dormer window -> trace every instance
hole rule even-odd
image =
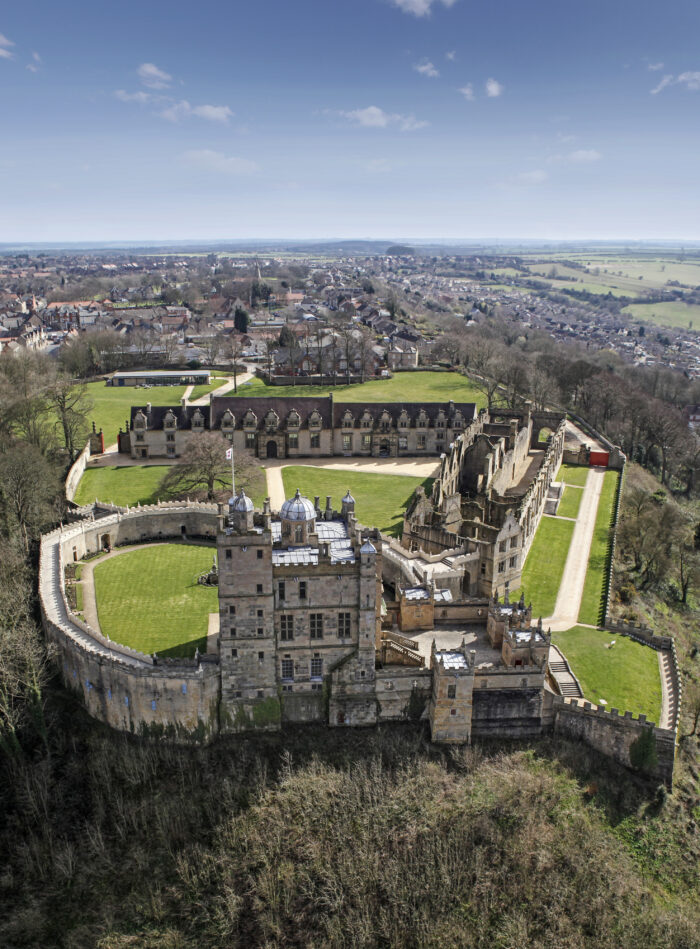
[[[200,410],[198,408],[192,416],[192,429],[199,430],[203,429],[204,423],[204,418]]]
[[[322,426],[322,419],[318,411],[314,410],[311,414],[309,418],[309,429],[320,429]]]
[[[354,428],[354,417],[350,411],[346,411],[343,417],[342,422],[342,428]]]
[[[165,416],[164,421],[164,428],[168,429],[172,429],[177,427],[177,423],[176,418],[173,412],[169,410]]]
[[[425,411],[421,409],[421,410],[416,421],[416,427],[423,428],[427,427],[428,421]]]
[[[134,419],[134,428],[139,429],[144,429],[146,426],[146,417],[141,410],[136,415]]]
[[[222,429],[231,429],[235,427],[235,418],[232,413],[228,408],[222,418],[221,425]]]
[[[267,413],[265,417],[265,427],[268,432],[277,430],[279,425],[279,416],[272,410]]]
[[[295,411],[291,411],[287,419],[287,425],[288,429],[298,429],[300,425],[300,415]]]
[[[400,428],[404,428],[408,427],[409,423],[409,418],[407,412],[403,410],[399,418],[398,425]]]
[[[361,427],[366,429],[372,427],[373,423],[373,418],[369,412],[365,412],[362,417],[361,422]]]
[[[390,430],[391,424],[391,417],[389,413],[385,410],[382,414],[380,420],[380,426],[381,430],[386,431]]]
[[[457,411],[454,418],[453,425],[453,429],[458,429],[462,428],[463,424],[463,417],[461,411]]]
[[[246,413],[243,420],[243,425],[244,429],[249,430],[253,430],[257,428],[257,417],[254,412],[249,409]]]

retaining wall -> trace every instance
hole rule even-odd
[[[672,783],[675,751],[675,730],[659,728],[647,721],[644,714],[635,719],[629,711],[622,715],[614,708],[606,710],[591,703],[553,696],[554,732],[576,741],[581,741],[628,767],[632,767],[629,748],[645,731],[652,730],[657,758],[657,764],[646,773],[650,776],[661,781],[670,787]]]
[[[65,598],[64,569],[66,563],[103,549],[104,535],[109,535],[111,546],[170,537],[181,537],[183,525],[189,535],[215,537],[217,508],[213,505],[183,504],[149,506],[63,527],[42,537],[39,567],[39,593],[43,624],[66,686],[78,694],[91,715],[117,729],[145,735],[162,736],[183,741],[205,741],[218,732],[220,683],[218,657],[202,656],[194,659],[168,660],[157,659],[113,642],[87,625],[70,611]]]

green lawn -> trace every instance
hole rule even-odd
[[[608,546],[610,534],[610,524],[619,475],[617,471],[606,471],[599,502],[580,610],[578,618],[579,622],[596,625],[600,619],[608,556]]]
[[[562,464],[556,477],[556,481],[581,487],[584,487],[588,476],[589,468],[585,466],[579,466],[567,464]]]
[[[87,383],[87,389],[94,406],[88,414],[89,424],[94,420],[98,431],[102,427],[106,447],[116,442],[119,428],[124,426],[129,417],[132,405],[144,406],[149,402],[153,405],[178,405],[185,390],[185,386],[156,386],[146,389],[128,386],[122,387],[108,386],[101,382]]]
[[[212,376],[212,382],[208,384],[198,385],[194,387],[188,401],[191,402],[203,396],[211,393],[220,388],[228,381],[228,377]]]
[[[276,396],[280,397],[323,396],[331,392],[336,401],[360,402],[368,401],[383,402],[409,402],[416,401],[439,402],[475,402],[478,408],[485,407],[486,402],[483,394],[476,389],[469,379],[458,373],[443,373],[430,371],[396,373],[391,379],[375,380],[353,385],[321,386],[298,385],[294,386],[270,386],[258,377],[239,387],[238,396]]]
[[[168,469],[166,465],[153,466],[133,466],[90,468],[86,469],[79,483],[74,500],[79,505],[92,503],[96,499],[121,505],[131,505],[153,503],[159,499],[158,484]]]
[[[605,699],[609,708],[617,708],[620,712],[629,711],[635,714],[643,713],[653,722],[658,723],[661,705],[661,686],[657,655],[654,650],[615,633],[576,626],[565,632],[552,633],[552,640],[561,649],[578,679],[586,699],[599,704],[601,699]],[[613,640],[616,645],[607,648]]]
[[[700,330],[700,305],[687,304],[680,301],[667,301],[658,303],[642,304],[632,304],[623,308],[622,313],[631,317],[648,321],[660,326]]]
[[[151,466],[121,466],[86,469],[79,483],[74,500],[79,505],[92,503],[95,499],[123,506],[128,505],[155,503],[158,499],[167,500],[169,496],[159,491],[159,483],[170,466],[164,465]],[[253,482],[246,487],[246,492],[258,507],[267,495],[266,479],[263,468],[257,468]]]
[[[218,611],[218,589],[197,584],[197,577],[211,567],[215,551],[213,547],[167,543],[155,546],[127,551],[96,565],[94,576],[99,622],[102,632],[116,642],[148,654],[179,656],[193,656],[196,647],[205,652],[209,613]]]
[[[557,511],[557,516],[575,518],[577,517],[584,491],[580,487],[566,485],[564,489]]]
[[[321,506],[325,507],[325,496],[331,495],[334,508],[340,510],[342,498],[349,488],[356,502],[355,512],[359,522],[369,527],[376,527],[391,535],[400,536],[402,528],[404,511],[416,487],[422,484],[428,492],[433,479],[424,479],[405,476],[361,473],[308,466],[290,466],[282,469],[285,494],[290,498],[298,487],[301,493],[312,500],[317,494],[321,499]]]
[[[543,516],[528,554],[522,573],[522,589],[527,603],[533,602],[533,617],[547,617],[553,613],[575,523],[571,521]],[[513,599],[519,595],[518,591],[512,594]]]

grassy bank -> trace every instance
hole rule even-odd
[[[522,572],[522,589],[527,603],[532,602],[534,616],[550,616],[553,612],[575,524],[571,521],[543,516],[538,527]]]
[[[617,488],[619,473],[615,471],[607,471],[604,476],[604,482],[599,501],[580,610],[578,620],[582,623],[595,625],[600,621],[604,595],[611,535],[611,521]]]

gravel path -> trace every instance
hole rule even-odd
[[[561,582],[559,589],[553,614],[543,620],[544,625],[555,631],[562,631],[577,625],[596,520],[599,500],[604,480],[605,469],[596,467],[589,470]]]

